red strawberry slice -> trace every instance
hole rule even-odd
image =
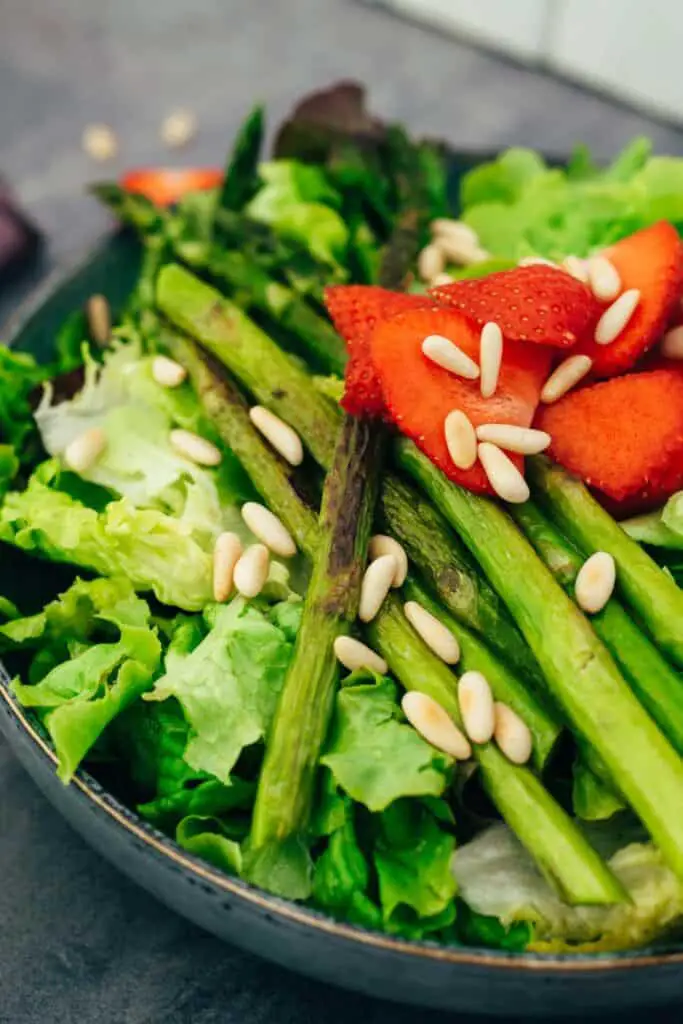
[[[536,425],[551,435],[550,454],[563,466],[580,477],[602,497],[629,509],[661,501],[683,487],[683,373],[677,369],[660,369],[650,372],[635,373],[605,381],[568,394],[555,403],[540,409]]]
[[[342,406],[352,415],[384,416],[385,409],[380,385],[370,357],[369,342],[372,331],[380,319],[410,308],[430,308],[434,306],[433,300],[419,296],[393,292],[376,286],[355,285],[326,287],[325,298],[327,309],[336,329],[346,342],[350,358],[346,370],[346,386]]]
[[[545,265],[532,265],[494,273],[481,278],[461,281],[431,289],[430,293],[441,303],[452,306],[480,325],[490,321],[497,322],[506,339],[528,342],[562,348],[571,347],[591,332],[601,312],[600,307],[589,288],[564,271]]]
[[[455,466],[448,452],[444,434],[444,423],[447,415],[456,408],[464,411],[475,426],[485,423],[500,423],[529,426],[532,422],[542,386],[548,375],[550,360],[549,350],[512,341],[505,341],[502,365],[495,394],[486,400],[480,395],[479,381],[469,381],[449,373],[426,358],[420,346],[428,335],[441,335],[452,341],[473,360],[479,363],[480,328],[454,309],[421,309],[400,313],[379,323],[373,333],[370,344],[372,357],[380,380],[389,417],[403,433],[413,439],[422,450],[450,479],[476,492],[493,493],[482,467],[477,463],[471,470],[462,470]],[[523,462],[521,456],[512,456],[519,468]]]
[[[598,345],[592,339],[581,343],[580,350],[593,358],[593,375],[600,377],[609,377],[629,370],[658,341],[675,313],[683,288],[683,247],[675,228],[667,222],[661,221],[622,240],[604,252],[619,272],[623,290],[637,289],[641,292],[639,304],[625,328],[611,344]]]

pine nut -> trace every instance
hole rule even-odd
[[[161,386],[167,388],[173,388],[177,387],[184,382],[187,377],[187,372],[186,368],[177,362],[163,355],[159,355],[154,358],[152,364],[152,375],[154,380]]]
[[[385,660],[370,648],[354,638],[344,635],[336,637],[333,647],[335,655],[341,664],[351,672],[365,668],[380,675],[385,675],[388,671],[388,666]]]
[[[463,674],[458,683],[458,700],[466,734],[471,741],[478,744],[483,744],[489,742],[494,734],[495,722],[494,700],[490,686],[484,675],[476,671],[468,671]]]
[[[418,602],[409,601],[404,604],[404,614],[421,638],[427,645],[441,660],[450,665],[456,664],[460,657],[460,647],[457,639],[448,628]]]
[[[683,359],[683,325],[672,328],[665,334],[660,346],[660,353],[667,358],[677,360]]]
[[[449,218],[438,218],[431,222],[430,227],[432,234],[437,242],[444,238],[449,238],[459,242],[467,244],[472,247],[477,247],[479,244],[479,238],[476,232],[468,225],[462,221]]]
[[[595,331],[595,343],[605,345],[613,343],[626,327],[634,314],[640,301],[641,294],[639,289],[629,289],[621,294],[608,308],[602,315],[597,324]]]
[[[242,506],[241,513],[244,522],[254,535],[271,551],[275,554],[285,558],[292,557],[296,552],[296,543],[282,521],[265,506],[255,502],[247,502]]]
[[[477,261],[477,255],[480,250],[478,244],[465,239],[445,234],[436,235],[432,244],[438,247],[442,254],[448,262],[461,266],[466,266]]]
[[[503,337],[500,327],[495,322],[487,322],[482,329],[480,339],[480,370],[481,374],[480,387],[481,395],[486,398],[490,397],[496,392],[502,359],[503,343]]]
[[[433,746],[458,760],[466,760],[472,755],[471,747],[467,739],[440,704],[427,695],[416,690],[405,693],[402,699],[402,709],[409,722],[424,739]]]
[[[249,415],[252,423],[274,448],[290,465],[297,466],[302,463],[304,456],[303,446],[300,438],[294,429],[265,407],[256,405],[249,410]]]
[[[489,252],[481,247],[472,250],[471,257],[468,262],[468,264],[475,264],[485,262],[492,258]]]
[[[500,750],[513,764],[522,765],[528,762],[532,752],[533,740],[530,730],[524,721],[507,705],[496,701],[494,706],[495,718],[494,738]]]
[[[446,443],[450,457],[458,468],[468,470],[473,466],[477,458],[477,443],[475,429],[466,414],[460,410],[454,410],[449,413],[444,422],[444,431]]]
[[[422,344],[422,352],[430,361],[456,375],[469,380],[476,380],[479,376],[479,368],[475,362],[453,342],[441,335],[430,335],[425,338]]]
[[[405,581],[408,571],[408,558],[404,549],[398,541],[388,535],[377,534],[370,539],[368,553],[371,562],[385,555],[392,555],[396,562],[396,569],[392,583],[392,587],[401,587]]]
[[[614,590],[616,579],[616,567],[612,555],[603,551],[599,551],[592,554],[583,564],[577,576],[575,583],[575,595],[577,603],[582,610],[589,614],[595,614],[602,610],[609,600]]]
[[[551,436],[543,431],[510,424],[491,423],[481,425],[476,428],[476,438],[482,442],[489,442],[505,450],[527,455],[537,454],[545,450],[551,442]]]
[[[358,612],[360,620],[366,623],[372,621],[378,613],[387,595],[393,584],[397,569],[397,561],[391,553],[381,556],[370,564],[366,570],[362,581]]]
[[[98,346],[104,347],[109,343],[111,336],[111,317],[109,303],[103,294],[92,294],[87,301],[85,310],[89,333]]]
[[[542,389],[540,397],[541,401],[546,404],[551,404],[557,401],[562,397],[590,372],[593,364],[592,359],[585,355],[572,355],[559,364],[551,374]]]
[[[450,274],[444,272],[436,275],[429,283],[429,288],[435,288],[449,285],[453,283],[454,279]]]
[[[589,275],[586,261],[574,255],[569,255],[563,260],[562,265],[563,269],[581,283],[588,284],[589,280]]]
[[[558,264],[549,259],[538,256],[529,256],[521,259],[517,262],[519,267],[526,267],[539,265],[552,267],[557,269]]]
[[[234,568],[233,579],[234,585],[238,592],[246,598],[254,598],[261,592],[268,578],[270,559],[269,552],[266,546],[262,544],[254,544],[247,548],[238,559]]]
[[[81,142],[83,150],[91,159],[102,162],[112,159],[118,154],[118,140],[113,130],[105,124],[91,124],[84,129]]]
[[[444,255],[438,245],[431,243],[419,252],[417,264],[419,276],[423,281],[428,282],[433,279],[436,275],[443,272],[445,268],[445,262]]]
[[[222,461],[222,454],[218,448],[208,440],[188,431],[181,429],[173,429],[170,434],[170,443],[180,455],[199,465],[210,467],[217,466]]]
[[[193,139],[197,132],[197,118],[193,112],[185,108],[181,108],[169,114],[162,122],[160,129],[160,137],[162,142],[170,148],[180,148],[185,146]]]
[[[595,297],[601,301],[613,301],[619,294],[622,287],[620,275],[609,259],[604,256],[598,255],[588,260],[588,276],[591,289]]]
[[[523,476],[514,464],[504,452],[495,445],[488,442],[481,442],[478,446],[478,455],[490,485],[498,496],[505,501],[516,504],[526,502],[530,495],[529,488]]]
[[[64,452],[63,459],[67,467],[75,473],[85,473],[96,463],[106,448],[107,443],[105,432],[100,428],[94,427],[87,430],[69,443]]]
[[[224,532],[217,537],[214,548],[213,559],[213,592],[214,600],[221,603],[226,601],[229,597],[233,588],[234,572],[237,563],[243,552],[242,543],[236,534],[229,532]]]

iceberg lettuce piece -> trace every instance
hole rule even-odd
[[[496,918],[505,926],[527,921],[534,929],[528,948],[544,952],[591,952],[624,950],[644,946],[679,926],[683,920],[683,886],[667,866],[655,846],[646,840],[639,825],[614,821],[586,826],[586,833],[590,840],[608,860],[608,864],[630,896],[630,901],[605,907],[570,906],[561,901],[512,832],[503,824],[495,825],[455,852],[453,868],[461,896],[476,913]]]

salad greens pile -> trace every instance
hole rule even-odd
[[[405,289],[434,220],[448,213],[447,160],[440,144],[418,141],[368,115],[359,90],[345,85],[305,100],[280,130],[272,157],[263,161],[264,111],[252,111],[235,142],[220,190],[190,193],[169,209],[109,182],[92,192],[140,236],[140,277],[105,348],[91,342],[80,310],[65,323],[49,366],[0,348],[0,537],[3,559],[42,584],[28,597],[9,581],[0,605],[0,651],[15,677],[11,690],[51,738],[65,784],[85,764],[137,812],[190,853],[279,895],[307,902],[346,922],[412,939],[516,950],[613,951],[670,937],[683,919],[683,761],[683,690],[678,588],[637,543],[669,551],[670,573],[683,579],[681,494],[660,510],[625,524],[630,542],[583,488],[541,460],[532,460],[533,500],[508,512],[451,484],[412,444],[338,408],[347,349],[323,309],[326,285],[353,282]],[[528,256],[585,255],[663,217],[683,229],[683,160],[652,156],[647,140],[635,140],[607,169],[580,147],[565,167],[549,167],[537,153],[515,148],[467,173],[460,184],[460,212],[499,267]],[[513,764],[492,742],[477,747],[466,765],[434,746],[407,721],[400,699],[410,689],[431,696],[460,724],[456,675],[423,641],[403,614],[404,600],[417,600],[451,630],[461,649],[460,671],[477,670],[529,726],[534,751],[528,765]],[[246,545],[256,540],[240,514],[246,501],[262,501],[280,518],[298,545],[294,559],[273,558],[259,596],[216,601],[212,581],[215,540],[229,530]],[[343,671],[334,653],[337,638],[359,635],[360,580],[371,533],[397,537],[410,558],[409,577],[360,634],[381,656],[376,670]],[[569,598],[593,531],[613,537],[627,586],[590,624]],[[261,403],[295,428],[308,452],[301,467],[286,464],[257,431],[247,410]],[[189,460],[171,440],[176,430],[190,431],[216,446],[215,465]],[[177,387],[162,386],[154,369],[158,354],[170,355],[188,371]],[[102,439],[100,456],[79,468],[68,454],[87,431]]]

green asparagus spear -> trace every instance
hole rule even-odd
[[[600,613],[590,618],[593,627],[618,664],[625,678],[638,698],[679,753],[683,755],[683,681],[660,653],[656,646],[644,635],[617,600],[613,598]],[[511,514],[565,590],[573,596],[573,585],[583,560],[539,509],[531,501],[522,505],[510,507]]]
[[[325,469],[330,467],[335,433],[340,413],[327,398],[315,392],[309,374],[292,362],[266,334],[235,306],[183,268],[171,265],[162,269],[157,282],[157,304],[169,320],[195,338],[218,358],[260,402],[270,408],[296,429],[318,463]],[[463,555],[455,537],[442,527],[432,538],[430,532],[436,525],[432,515],[423,527],[413,510],[420,505],[418,496],[394,477],[387,475],[383,484],[382,508],[391,531],[398,533],[418,565],[430,574],[430,581],[450,611],[466,625],[483,634],[496,651],[524,677],[538,678],[538,666],[494,593],[472,568],[471,561]],[[439,569],[433,569],[421,553],[434,551],[437,541],[443,542]]]
[[[445,607],[456,619],[480,633],[499,654],[510,668],[539,691],[544,687],[540,672],[496,592],[481,578],[469,553],[434,506],[398,476],[386,476],[380,495],[380,509],[385,525],[405,549],[410,561],[414,564]]]
[[[485,785],[494,803],[532,855],[572,903],[609,903],[623,898],[618,884],[570,819],[528,769],[513,765],[491,745],[475,748],[474,755],[480,766]],[[280,460],[274,459],[266,443],[252,425],[233,385],[213,367],[196,343],[179,339],[176,354],[185,358],[190,347],[193,354],[186,364],[208,416],[212,419],[219,434],[228,446],[235,446],[241,462],[265,500],[294,534],[303,517],[306,527],[301,533],[303,550],[312,557],[323,536],[317,520],[301,509],[301,502],[289,485],[288,470]],[[390,596],[372,624],[372,637],[378,649],[406,688],[418,688],[440,702],[459,722],[455,676],[428,648],[407,621],[397,598]],[[290,856],[305,860],[305,850],[296,837],[289,849]],[[272,861],[264,866],[258,881],[266,880],[273,867]],[[538,742],[545,748],[549,743],[549,736]]]
[[[258,163],[264,137],[264,110],[262,106],[256,106],[248,116],[239,131],[229,157],[216,209],[235,211],[242,210],[258,189]],[[221,234],[220,222],[216,226],[216,239],[220,242]]]
[[[171,216],[142,196],[129,193],[114,183],[101,183],[91,187],[91,192],[124,223],[134,228],[144,240],[151,234],[163,234],[168,240],[177,258],[228,287],[230,291],[244,295],[249,306],[273,318],[300,341],[308,354],[324,372],[342,374],[347,358],[344,343],[328,321],[290,288],[276,280],[238,250],[219,250],[202,240],[182,238]]]
[[[513,708],[528,725],[534,739],[534,762],[539,770],[543,769],[553,751],[562,730],[561,724],[557,718],[545,705],[542,700],[521,683],[508,667],[493,654],[476,634],[464,627],[435,600],[425,586],[414,575],[409,575],[404,588],[404,593],[407,598],[418,602],[448,628],[458,641],[461,653],[457,668],[463,672],[473,670],[481,672],[489,682],[496,698]]]
[[[537,864],[567,902],[585,904],[620,902],[625,898],[620,884],[585,839],[575,824],[552,798],[538,778],[527,768],[512,765],[493,743],[475,747],[475,756],[480,768],[484,787],[508,824],[535,859]],[[385,657],[392,672],[407,690],[418,690],[430,696],[445,708],[456,723],[462,727],[456,692],[455,678],[446,665],[424,645],[415,632],[405,629],[405,620],[397,599],[392,596],[385,601],[382,613],[368,627],[369,638]]]
[[[349,633],[357,616],[362,573],[373,519],[377,476],[375,461],[381,444],[368,421],[344,417],[332,466],[325,483],[320,520],[319,542],[305,599],[301,625],[269,738],[258,784],[249,842],[250,876],[273,891],[273,880],[263,876],[257,868],[261,855],[272,865],[274,845],[286,843],[290,854],[298,836],[300,848],[305,849],[316,776],[339,678],[339,666],[333,648],[336,637]],[[310,894],[310,886],[303,891],[287,886],[278,886],[279,894],[301,899]]]
[[[566,534],[588,553],[603,550],[612,554],[616,564],[619,589],[663,651],[676,664],[683,667],[683,592],[676,584],[635,541],[631,539],[597,502],[582,483],[545,458],[529,459],[528,474],[531,483],[541,496],[552,517]]]
[[[680,812],[683,789],[683,763],[627,686],[607,650],[601,644],[587,619],[565,594],[506,513],[497,504],[453,485],[410,441],[399,440],[394,449],[399,465],[416,479],[467,544],[510,609],[543,670],[549,686],[576,730],[602,757],[616,786],[649,830],[671,868],[683,879],[683,816]]]

